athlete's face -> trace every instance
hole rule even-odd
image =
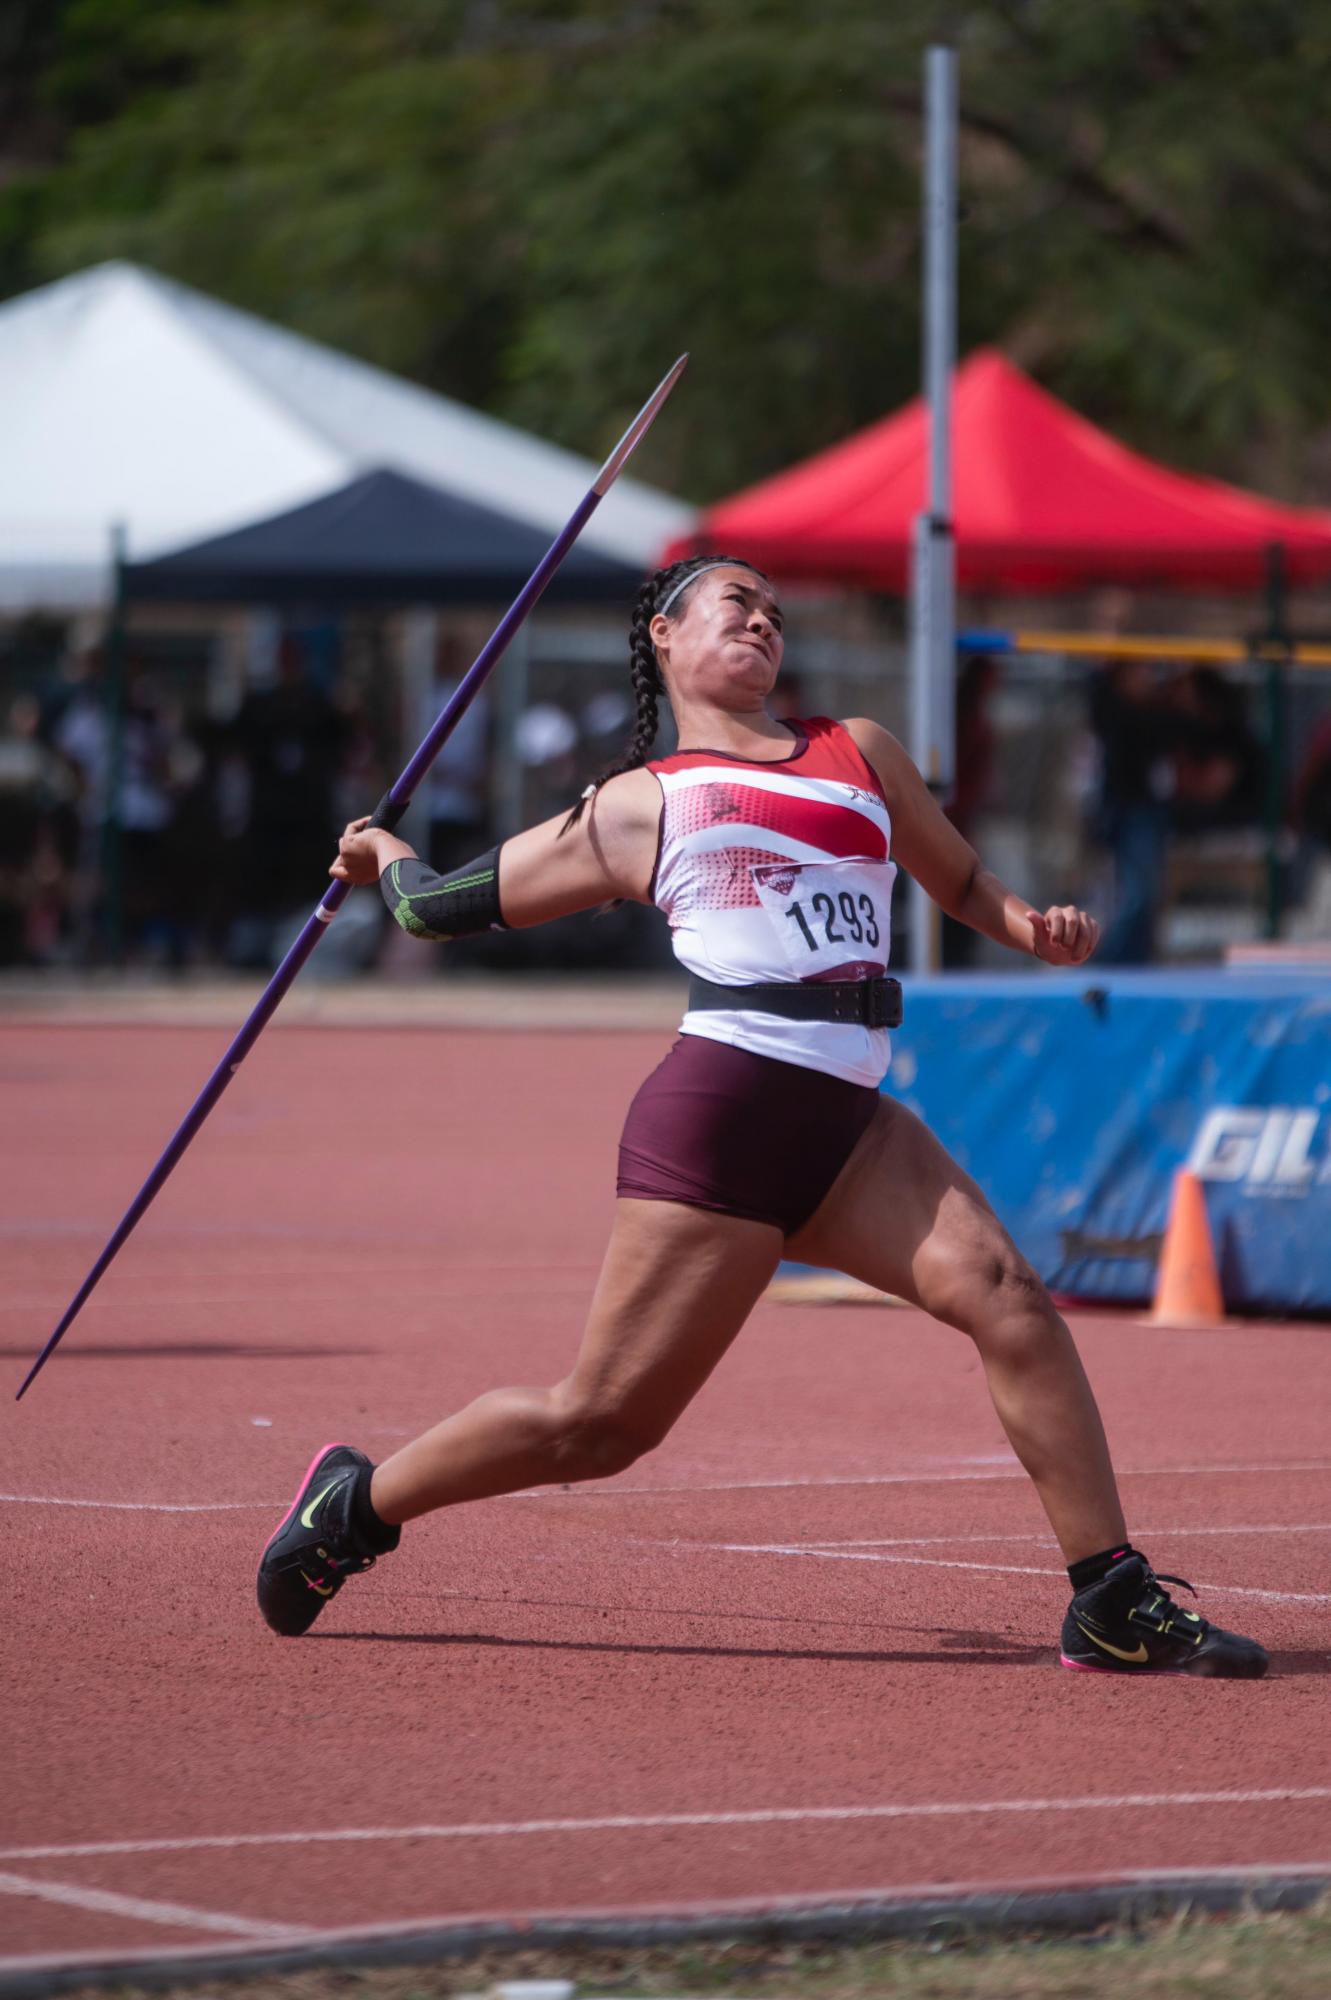
[[[704,573],[685,597],[681,616],[653,618],[650,631],[672,690],[685,700],[698,699],[741,708],[761,707],[775,682],[783,654],[782,612],[768,583],[742,566],[724,566]]]

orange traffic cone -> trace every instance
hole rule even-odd
[[[1157,1325],[1182,1327],[1214,1324],[1223,1320],[1225,1315],[1203,1187],[1197,1175],[1184,1169],[1175,1174],[1169,1216],[1159,1264],[1150,1322]]]

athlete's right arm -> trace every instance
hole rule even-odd
[[[588,802],[579,820],[565,832],[565,813],[507,840],[498,850],[498,912],[504,927],[523,928],[618,899],[647,902],[656,858],[662,805],[661,787],[649,771],[639,769],[610,779]],[[483,887],[451,904],[450,888],[469,889],[486,872],[492,884],[495,855],[480,857],[486,868],[454,870],[448,877],[433,877],[418,864],[413,849],[396,836],[357,820],[345,830],[331,873],[339,880],[368,883],[379,879],[395,863],[412,862],[412,896],[403,898],[398,880],[390,904],[400,916],[403,901],[421,905],[416,917],[438,917],[438,921],[407,923],[403,926],[423,936],[459,935],[443,928],[453,909],[494,896]],[[450,907],[440,915],[432,906],[441,894]],[[485,921],[474,921],[466,929],[486,929]]]
[[[644,768],[612,777],[589,799],[579,820],[565,832],[565,813],[507,840],[500,850],[499,893],[504,923],[515,928],[527,927],[616,900],[650,902],[650,887],[656,861],[663,802],[660,783]]]

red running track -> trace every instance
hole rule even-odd
[[[1033,1497],[1009,1456],[966,1341],[904,1311],[763,1306],[697,1405],[658,1454],[613,1484],[487,1503],[420,1524],[371,1576],[353,1581],[305,1641],[272,1638],[252,1605],[254,1560],[316,1445],[342,1435],[378,1454],[488,1385],[556,1378],[571,1356],[611,1213],[614,1144],[623,1107],[665,1036],[279,1029],[269,1034],[28,1398],[3,1416],[8,1741],[18,1746],[0,1834],[0,1960],[257,1944],[363,1927],[587,1909],[614,1911],[1193,1869],[1331,1867],[1331,1761],[1325,1749],[1331,1537],[1331,1339],[1311,1324],[1162,1334],[1120,1316],[1077,1323],[1122,1469],[1134,1534],[1162,1567],[1194,1578],[1210,1615],[1261,1636],[1276,1658],[1268,1683],[1123,1682],[1061,1672],[1054,1663],[1066,1582]],[[66,1028],[0,1031],[3,1357],[13,1388],[217,1055],[216,1031]]]

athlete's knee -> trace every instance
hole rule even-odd
[[[1061,1322],[1044,1284],[1009,1241],[984,1245],[973,1257],[959,1260],[937,1288],[938,1296],[935,1313],[971,1336],[982,1349],[991,1352],[1000,1347],[1013,1359],[1035,1354]]]
[[[972,1331],[978,1345],[989,1357],[1002,1359],[1009,1367],[1035,1366],[1045,1359],[1053,1348],[1067,1339],[1066,1328],[1042,1281],[1015,1250],[1003,1263],[988,1294],[986,1307]]]
[[[553,1454],[557,1465],[555,1478],[573,1482],[610,1477],[627,1469],[661,1442],[668,1427],[610,1404],[586,1400],[563,1388],[553,1393],[558,1414],[553,1437]]]

